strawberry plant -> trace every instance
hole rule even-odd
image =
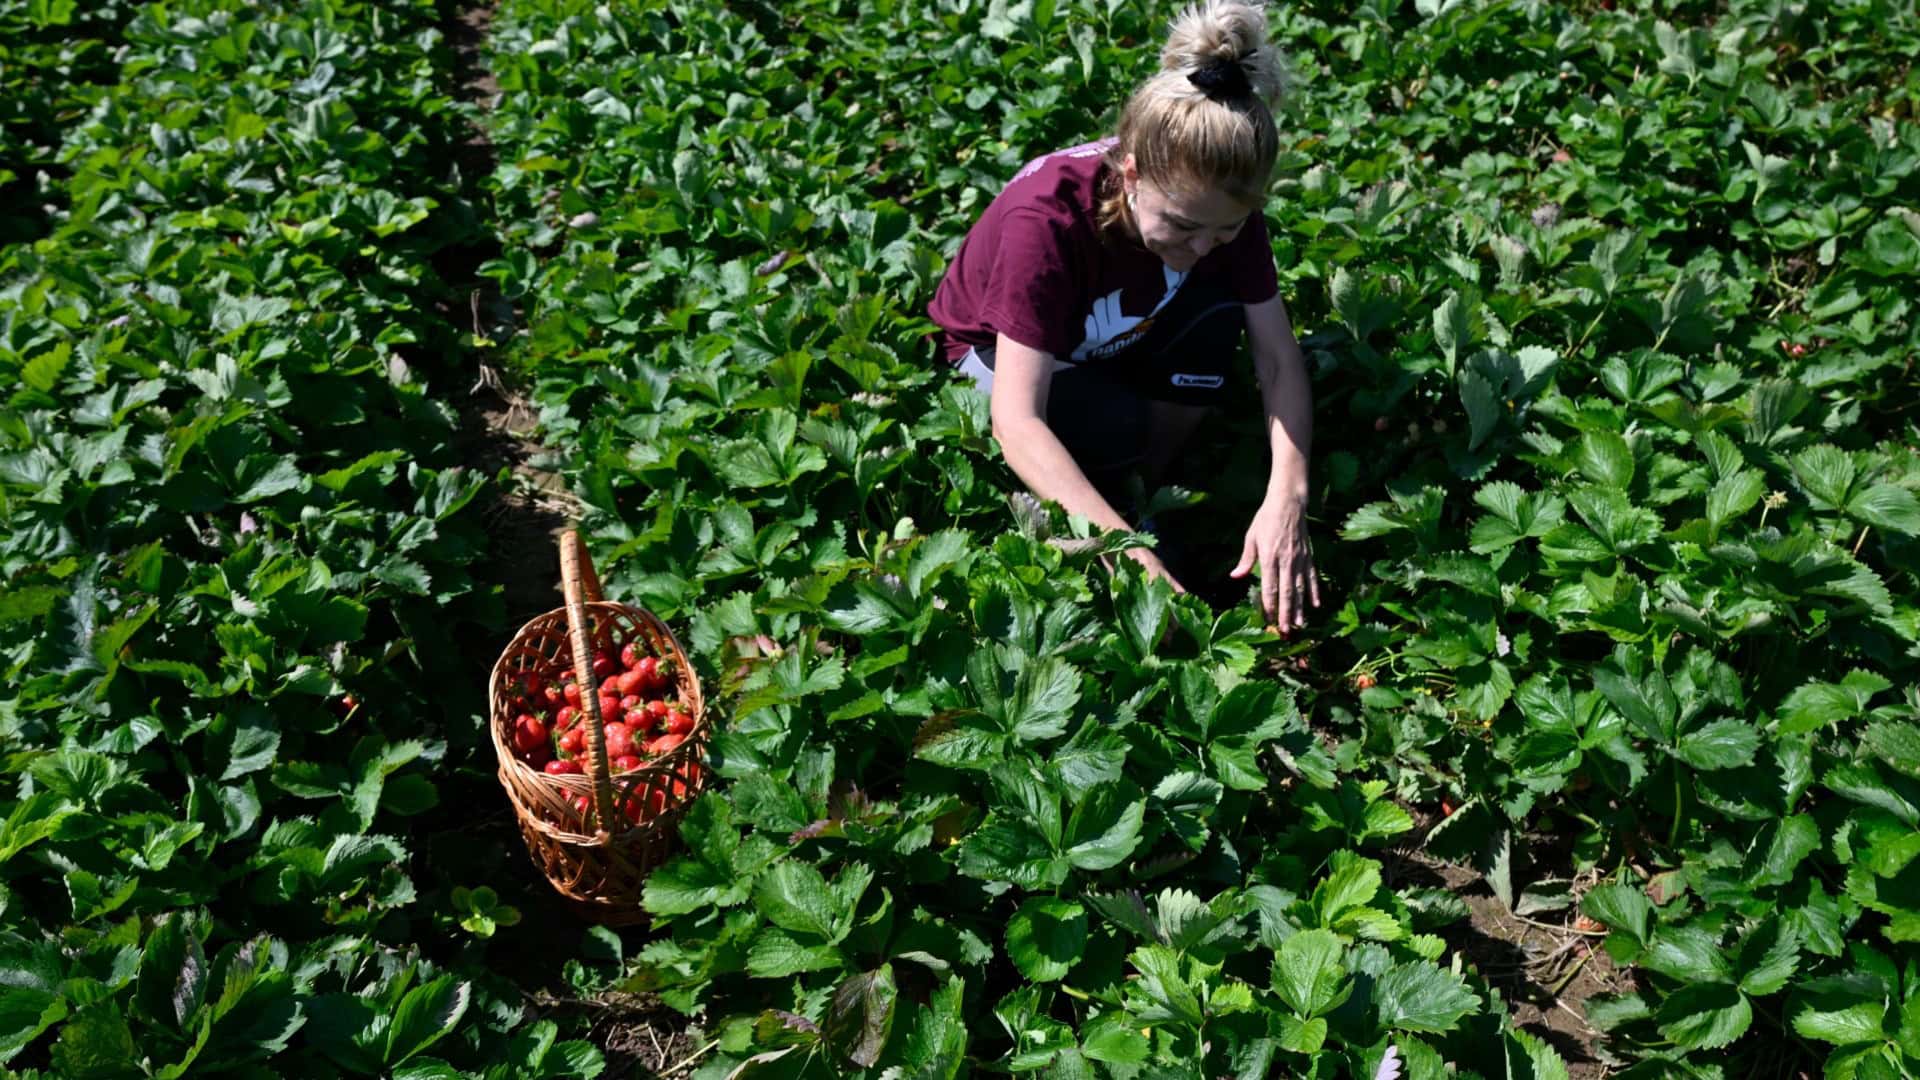
[[[71,1076],[257,1069],[383,1071],[509,1039],[517,1014],[480,1028],[464,1016],[471,1003],[501,1001],[471,970],[447,971],[391,920],[426,890],[411,842],[451,773],[447,725],[474,696],[421,692],[463,679],[449,628],[490,618],[491,587],[471,575],[485,540],[472,506],[487,482],[459,460],[453,412],[429,390],[442,378],[434,253],[466,236],[458,200],[435,159],[455,137],[431,5],[205,3],[7,6],[7,49],[40,59],[46,95],[22,107],[48,111],[7,132],[28,142],[47,232],[0,249],[0,359],[9,397],[0,426],[0,640],[10,692],[0,710],[4,776],[0,925],[7,984],[19,989],[0,1026],[0,1059]]]

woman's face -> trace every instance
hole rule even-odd
[[[1188,272],[1208,253],[1232,240],[1253,215],[1247,207],[1220,191],[1169,192],[1140,177],[1134,159],[1130,154],[1123,163],[1124,189],[1133,197],[1132,212],[1144,245],[1174,271]]]

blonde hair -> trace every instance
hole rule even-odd
[[[1272,111],[1288,87],[1279,52],[1267,41],[1268,25],[1264,9],[1249,0],[1205,0],[1184,10],[1174,21],[1161,55],[1161,70],[1135,89],[1121,114],[1115,143],[1106,153],[1107,179],[1100,196],[1097,219],[1102,228],[1122,227],[1135,231],[1121,180],[1122,163],[1130,153],[1142,178],[1165,190],[1184,192],[1217,190],[1256,210],[1263,204],[1280,140]],[[1246,93],[1207,91],[1191,78],[1222,61],[1236,65],[1248,88]]]

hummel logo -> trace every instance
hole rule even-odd
[[[1172,385],[1182,387],[1216,388],[1222,386],[1224,382],[1224,376],[1218,375],[1198,375],[1177,373],[1171,376]]]

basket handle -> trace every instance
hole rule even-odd
[[[580,722],[586,725],[588,749],[585,771],[591,786],[599,836],[609,835],[614,812],[610,767],[598,703],[598,687],[593,677],[590,627],[585,603],[602,601],[603,594],[584,544],[577,531],[569,528],[560,538],[561,577],[576,681],[580,689]]]

